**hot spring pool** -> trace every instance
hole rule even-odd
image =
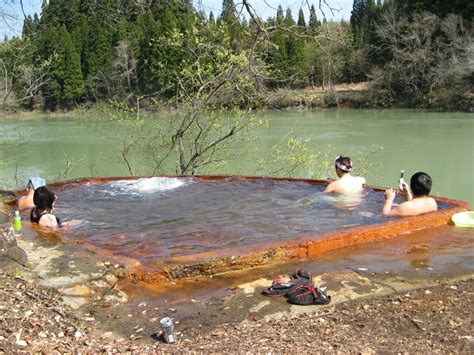
[[[367,189],[359,194],[348,196],[327,195],[323,193],[324,184],[298,180],[230,178],[217,179],[152,177],[138,179],[78,183],[53,186],[52,190],[58,195],[57,214],[66,226],[63,233],[67,240],[81,241],[109,251],[115,254],[136,259],[145,265],[164,259],[223,250],[257,246],[263,244],[288,242],[302,236],[316,235],[348,229],[355,226],[378,224],[389,220],[381,214],[384,198],[383,192]],[[449,207],[448,203],[438,202],[441,209]]]

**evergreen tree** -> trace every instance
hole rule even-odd
[[[138,75],[138,80],[141,91],[150,92],[156,91],[151,79],[153,78],[152,71],[154,54],[154,43],[159,32],[159,24],[156,23],[151,12],[147,11],[139,18],[139,26],[141,34],[141,38],[139,46]]]
[[[80,6],[81,0],[50,0],[45,7],[43,2],[42,16],[42,20],[43,24],[48,25],[53,25],[59,28],[63,25],[65,25],[69,33],[80,23]]]
[[[55,64],[52,68],[51,75],[51,80],[44,86],[42,90],[45,108],[50,110],[54,110],[59,106],[68,108],[75,104],[84,92],[84,81],[81,69],[80,57],[64,24],[59,28],[53,25],[48,25],[41,28],[38,36],[37,49],[38,60],[44,60],[50,58],[55,58]]]
[[[314,31],[315,33],[320,25],[320,23],[317,18],[316,11],[314,5],[311,5],[310,9],[309,26],[308,26],[310,31],[314,33]]]
[[[287,8],[285,16],[285,24],[288,26],[294,26],[296,23],[293,18],[292,15],[291,9],[289,8]]]
[[[215,25],[216,21],[213,13],[212,10],[209,15],[209,22],[211,25],[211,26]]]
[[[237,20],[236,12],[236,8],[233,0],[223,0],[222,7],[222,12],[218,19],[218,22],[222,22],[226,23],[230,25],[235,24]]]
[[[34,26],[32,17],[29,15],[24,19],[23,23],[22,36],[22,38],[32,38],[34,33]]]
[[[226,32],[231,41],[231,47],[236,50],[242,46],[243,42],[243,38],[244,34],[242,30],[243,26],[240,22],[238,17],[236,13],[236,8],[233,0],[223,0],[223,10],[217,22]]]
[[[276,20],[277,23],[280,24],[283,22],[284,18],[284,13],[283,9],[281,5],[279,5],[277,9]]]
[[[60,30],[61,44],[62,48],[59,49],[59,53],[62,63],[62,75],[63,73],[62,82],[62,93],[61,98],[63,107],[69,107],[75,104],[78,99],[84,94],[84,81],[81,69],[80,57],[65,26],[63,25]]]
[[[353,7],[350,20],[353,33],[353,42],[356,48],[365,48],[374,40],[375,32],[375,24],[378,18],[379,12],[376,5],[375,0],[354,0]]]
[[[267,53],[266,60],[273,70],[272,75],[274,79],[269,81],[268,84],[273,87],[289,86],[292,87],[304,87],[307,83],[307,75],[304,68],[304,40],[292,33],[288,32],[281,28],[275,31],[272,41],[275,47]],[[283,17],[283,11],[280,5],[278,8],[276,23],[281,26],[282,25],[290,27],[296,25],[291,13],[291,9],[287,9],[285,17]]]
[[[34,33],[38,33],[37,32],[39,29],[40,24],[40,20],[37,13],[35,13],[33,17],[33,29]]]
[[[416,14],[419,14],[423,12],[430,12],[442,18],[449,14],[454,14],[461,15],[471,27],[474,16],[474,2],[471,0],[457,0],[453,1],[437,0],[392,0],[401,15],[411,18]]]
[[[101,26],[99,22],[92,18],[87,24],[89,32],[83,53],[83,65],[85,77],[91,77],[96,75],[100,69],[102,73],[106,72],[110,62],[113,58],[114,55],[113,50],[112,36],[113,34],[108,26]]]
[[[304,28],[306,27],[306,23],[303,10],[301,7],[299,10],[297,25],[302,28]]]
[[[42,92],[44,108],[48,110],[55,110],[59,104],[61,96],[61,85],[60,80],[62,77],[60,61],[57,54],[60,41],[59,32],[59,28],[53,25],[46,25],[42,23],[40,27],[36,44],[36,50],[34,62],[38,62],[54,56],[56,57],[55,64],[52,69],[50,81],[42,87]]]

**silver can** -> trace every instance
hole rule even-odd
[[[169,317],[165,317],[160,320],[160,325],[162,326],[163,332],[163,337],[166,343],[175,343],[176,339],[176,334],[174,325],[172,319]]]

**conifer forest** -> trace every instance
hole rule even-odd
[[[369,82],[365,100],[375,106],[424,107],[451,110],[467,110],[471,107],[474,78],[474,48],[472,30],[474,2],[470,0],[354,0],[350,21],[334,22],[325,18],[322,5],[330,12],[331,1],[302,1],[299,12],[279,6],[272,17],[263,18],[252,6],[256,0],[223,0],[221,13],[199,11],[198,1],[186,0],[44,0],[40,14],[26,15],[21,36],[5,39],[0,43],[1,79],[0,105],[17,109],[70,110],[78,106],[113,100],[135,107],[142,102],[176,100],[182,102],[199,94],[204,104],[222,107],[260,107],[264,96],[279,90],[297,91],[302,89],[321,88],[330,93],[336,84]],[[230,83],[229,90],[216,96],[212,94]]]

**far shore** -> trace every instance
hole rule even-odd
[[[333,86],[332,90],[327,87],[318,86],[301,89],[278,89],[262,93],[259,102],[255,103],[253,109],[260,110],[289,109],[306,108],[338,108],[355,109],[359,108],[370,109],[390,108],[417,109],[421,109],[433,111],[452,112],[473,112],[473,107],[472,102],[474,98],[472,94],[468,93],[464,95],[461,101],[450,107],[437,106],[435,105],[423,107],[410,107],[400,103],[380,101],[380,99],[374,99],[370,93],[368,81],[360,83],[349,83],[337,84]],[[81,106],[79,106],[70,110],[60,109],[56,111],[44,111],[39,108],[32,110],[28,110],[17,108],[0,109],[0,119],[34,119],[39,116],[56,117],[75,117]],[[151,107],[144,99],[141,105],[141,111],[145,113],[160,110]],[[92,103],[88,102],[84,106],[92,111],[101,103]],[[232,103],[216,102],[215,106],[232,107]]]

